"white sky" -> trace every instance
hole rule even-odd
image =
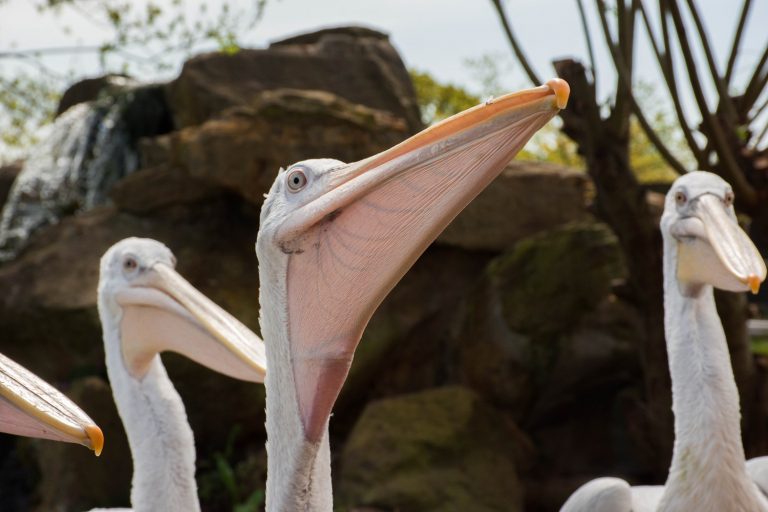
[[[530,85],[519,67],[514,61],[498,20],[489,0],[268,0],[264,18],[244,39],[247,46],[265,46],[269,41],[327,26],[359,24],[386,31],[408,66],[428,71],[441,80],[453,82],[477,90],[479,86],[471,68],[466,65],[467,59],[488,55],[497,56],[506,72],[502,86],[511,90]],[[574,56],[586,61],[586,51],[574,0],[507,0],[506,7],[518,36],[542,79],[555,76],[549,63],[553,58]],[[32,0],[8,0],[0,6],[0,52],[11,49],[45,48],[73,44],[98,45],[107,39],[109,32],[86,20],[82,14],[65,9],[58,18],[37,13]],[[703,15],[722,71],[741,3],[737,0],[698,0],[698,6]],[[758,0],[752,8],[736,76],[743,76],[764,46],[768,37],[768,0]],[[50,67],[63,73],[73,69],[78,76],[98,75],[101,71],[95,54],[82,54],[74,56],[50,57],[46,61]],[[637,43],[637,78],[651,82],[659,82],[656,66],[644,41]],[[610,91],[613,82],[607,53],[597,52],[600,90]],[[603,48],[596,20],[591,19],[597,49]],[[0,73],[7,72],[13,65],[6,59],[0,59]],[[164,77],[140,76],[139,79],[170,78],[178,71],[174,70]],[[206,2],[214,12],[219,0]],[[684,100],[691,104],[690,94],[683,92]],[[205,0],[185,0],[189,4],[198,4]],[[231,1],[242,6],[252,0]],[[155,0],[160,4],[170,4],[170,0]],[[64,31],[64,25],[72,28],[71,34]],[[135,4],[144,4],[149,0],[137,0]]]

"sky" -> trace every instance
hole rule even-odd
[[[506,89],[513,90],[531,85],[514,60],[490,0],[268,0],[262,20],[241,39],[246,46],[262,47],[274,40],[323,27],[354,24],[375,28],[387,33],[408,67],[428,71],[440,80],[455,83],[479,92],[480,86],[477,73],[466,60],[486,56],[493,58],[504,72],[501,85]],[[539,75],[543,80],[555,75],[549,63],[555,58],[574,57],[587,61],[585,46],[574,0],[506,0],[505,6],[515,30]],[[63,9],[58,16],[38,14],[32,0],[5,0],[0,6],[0,52],[16,49],[43,48],[72,45],[97,46],[109,38],[109,31],[90,21],[88,12]],[[698,4],[722,69],[740,7],[737,0],[698,0]],[[768,0],[759,0],[753,5],[736,76],[743,76],[764,46],[768,37]],[[55,72],[66,73],[73,70],[77,76],[98,75],[101,71],[96,54],[87,52],[46,58],[46,64]],[[657,67],[646,44],[641,40],[636,58],[638,79],[651,83],[660,83]],[[601,95],[609,93],[615,79],[611,73],[609,57],[605,51],[597,51],[598,85]],[[0,58],[0,73],[30,65]],[[170,79],[178,72],[178,66],[159,76],[140,76],[141,79]],[[590,18],[591,30],[600,49],[601,38],[596,18]],[[218,1],[207,1],[210,13],[217,10]],[[692,105],[690,94],[683,91],[684,103]],[[184,0],[192,7],[204,0]],[[150,0],[136,0],[133,4],[145,4]],[[161,4],[170,4],[170,0],[154,0]],[[243,5],[251,0],[230,2]]]

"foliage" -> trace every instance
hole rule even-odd
[[[410,70],[410,74],[415,90],[424,123],[429,125],[476,105],[481,101],[479,97],[470,93],[462,87],[452,84],[440,83],[428,73],[416,70]]]
[[[37,141],[41,128],[52,121],[60,95],[66,85],[83,77],[75,69],[58,73],[47,64],[49,57],[56,55],[92,54],[97,56],[101,72],[155,76],[172,71],[191,54],[206,48],[233,53],[239,51],[241,38],[260,21],[266,0],[256,0],[238,4],[245,6],[237,9],[234,1],[225,0],[214,8],[202,0],[172,0],[168,2],[153,0],[146,3],[135,3],[128,0],[36,0],[34,5],[41,15],[61,16],[65,12],[74,13],[85,23],[102,29],[109,35],[98,45],[86,46],[79,43],[75,35],[83,31],[80,27],[63,27],[73,41],[73,46],[38,49],[22,49],[0,52],[0,158],[14,155],[28,148]],[[9,0],[0,0],[0,20],[4,7]]]
[[[233,512],[257,512],[264,501],[265,494],[263,489],[257,489],[248,493],[238,482],[235,470],[231,462],[234,454],[234,445],[241,428],[240,424],[235,424],[230,432],[223,452],[218,451],[213,454],[212,463],[205,461],[201,461],[201,467],[213,466],[209,471],[200,475],[200,494],[203,499],[211,499],[215,496],[227,496],[229,502]]]

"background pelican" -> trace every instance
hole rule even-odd
[[[675,438],[673,457],[666,486],[630,487],[627,482],[614,478],[602,478],[589,482],[576,491],[562,507],[561,512],[725,511],[740,512],[768,511],[768,502],[748,474],[741,438],[739,399],[724,332],[715,307],[713,287],[733,291],[757,291],[766,274],[766,266],[758,251],[738,225],[732,204],[734,199],[731,187],[715,174],[698,171],[679,177],[667,194],[661,227],[664,243],[664,289],[665,327],[672,383]],[[760,458],[750,462],[752,474],[768,476],[768,458]],[[766,490],[767,479],[763,479],[762,488]]]
[[[0,353],[0,432],[29,437],[34,437],[81,444],[93,450],[97,455],[101,454],[104,442],[102,431],[80,408],[56,389],[20,365]]]
[[[175,258],[167,247],[155,240],[130,238],[113,245],[102,258],[98,297],[98,307],[103,328],[107,370],[116,404],[127,434],[134,465],[131,500],[134,511],[177,511],[192,512],[200,510],[195,479],[195,450],[193,436],[181,399],[173,386],[159,357],[160,351],[169,350],[178,352],[218,372],[246,381],[263,382],[265,371],[264,343],[247,328],[195,289],[174,270]]]
[[[332,511],[330,452],[327,428],[330,412],[349,369],[355,349],[368,320],[380,302],[442,229],[498,174],[528,139],[566,104],[569,85],[558,79],[547,85],[498,98],[439,123],[387,151],[351,165],[329,159],[304,161],[280,172],[263,205],[257,247],[259,266],[262,334],[267,344],[267,444],[268,458],[267,511]]]

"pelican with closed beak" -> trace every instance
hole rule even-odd
[[[102,258],[98,295],[98,307],[103,330],[107,369],[115,401],[127,434],[134,465],[131,500],[135,512],[166,511],[196,512],[200,510],[195,479],[195,450],[193,436],[182,401],[167,375],[159,354],[164,351],[177,352],[215,371],[237,379],[259,383],[263,382],[266,370],[264,345],[261,340],[241,323],[198,291],[175,271],[175,257],[165,245],[150,239],[128,238],[112,246]]]
[[[714,174],[697,170],[677,178],[667,195],[662,219],[665,325],[675,420],[675,439],[672,462],[665,486],[630,486],[626,481],[616,478],[600,478],[584,484],[565,503],[560,512],[665,512],[686,511],[709,512],[768,512],[768,501],[762,490],[768,490],[768,457],[746,462],[741,438],[739,397],[724,331],[715,306],[713,288],[736,292],[757,292],[766,275],[765,262],[754,245],[738,224],[733,206],[734,196],[730,185]]]

